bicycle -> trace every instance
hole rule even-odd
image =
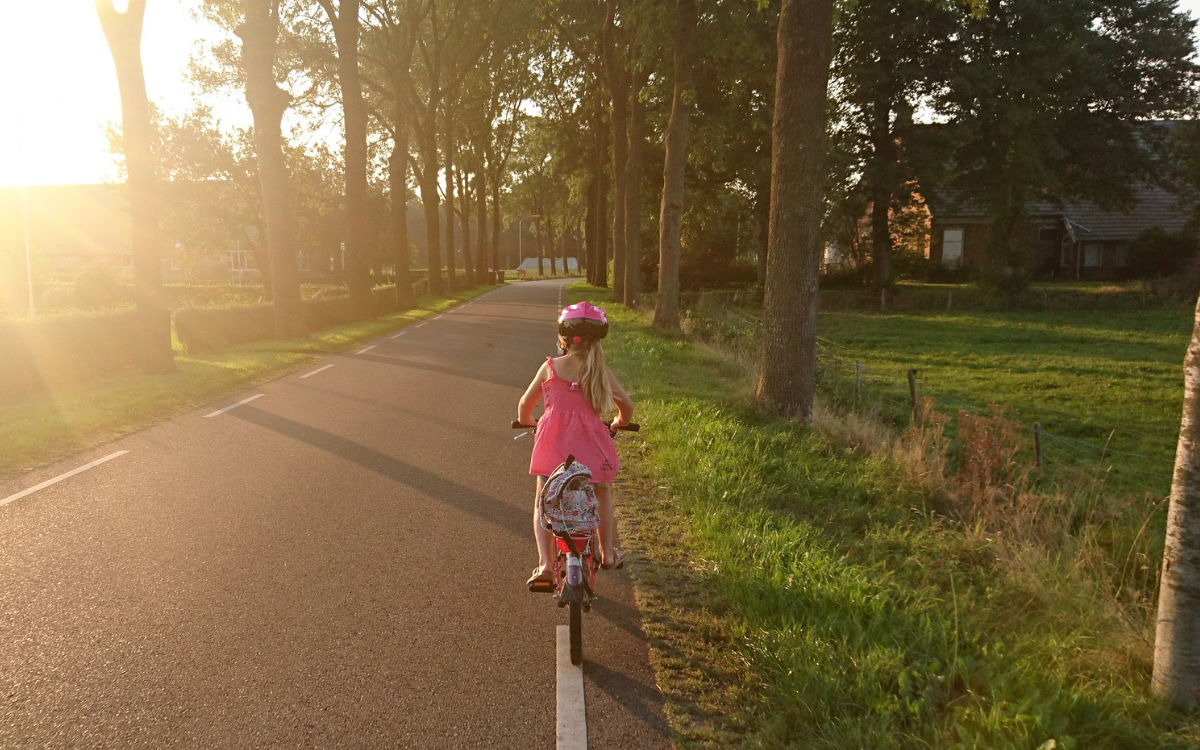
[[[554,534],[556,552],[551,580],[533,584],[529,590],[536,593],[552,593],[559,608],[569,607],[569,634],[571,663],[576,666],[582,662],[582,612],[588,612],[596,595],[594,585],[596,573],[601,567],[596,524],[585,524],[573,529],[563,513],[547,514],[545,491],[539,501],[540,523]],[[590,470],[574,460],[574,455],[568,455],[563,464],[563,470],[569,472],[575,467],[583,467],[575,476],[585,476],[590,480]],[[526,424],[513,420],[512,429],[533,429],[537,426]],[[616,429],[633,432],[640,429],[639,424],[631,423]],[[617,433],[611,429],[611,422],[605,422],[614,438]]]

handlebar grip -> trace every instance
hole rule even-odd
[[[511,425],[512,429],[531,429],[536,428],[536,424],[526,424],[522,423],[518,420],[512,420]]]
[[[625,431],[635,432],[640,431],[640,425],[637,423],[629,423],[617,429]]]

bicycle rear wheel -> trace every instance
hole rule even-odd
[[[574,601],[569,603],[570,660],[573,665],[579,665],[582,660],[582,608],[580,602]]]

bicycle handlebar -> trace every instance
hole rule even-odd
[[[512,429],[535,429],[537,424],[525,424],[517,420],[512,420],[511,425]],[[635,432],[640,431],[640,425],[637,423],[629,423],[625,425],[617,428],[617,430]],[[612,430],[611,420],[608,420],[603,423]]]

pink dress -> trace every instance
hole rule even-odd
[[[608,483],[614,479],[619,468],[619,461],[608,429],[586,399],[579,383],[560,378],[554,368],[553,358],[547,357],[551,377],[541,384],[544,407],[535,435],[529,473],[536,476],[549,476],[570,454],[591,470],[593,483]]]

